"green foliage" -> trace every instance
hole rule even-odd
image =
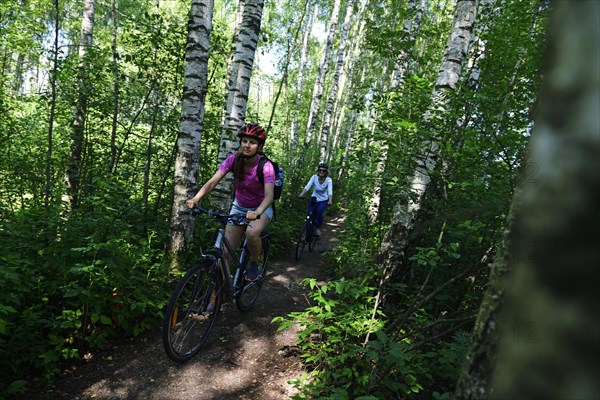
[[[353,399],[360,398],[383,399],[416,396],[425,391],[425,385],[449,388],[456,378],[467,347],[469,335],[463,331],[457,333],[449,343],[417,351],[411,348],[414,339],[406,338],[397,340],[385,333],[383,322],[385,315],[378,311],[377,318],[373,318],[373,309],[367,306],[374,303],[375,288],[366,286],[357,280],[341,279],[319,286],[313,278],[305,281],[312,291],[310,296],[316,303],[304,311],[292,313],[285,317],[276,317],[273,322],[280,323],[279,331],[297,325],[301,327],[297,341],[303,352],[302,357],[309,366],[310,373],[294,380],[292,384],[301,390],[295,399]],[[371,338],[365,343],[367,337]]]
[[[23,386],[17,382],[30,381],[36,370],[49,381],[59,372],[64,361],[80,357],[87,351],[104,348],[120,336],[136,336],[155,326],[162,317],[162,310],[168,297],[165,279],[168,270],[162,263],[162,239],[152,230],[139,229],[127,222],[140,218],[123,198],[117,202],[117,194],[104,185],[104,190],[98,191],[94,201],[94,209],[79,209],[66,220],[59,216],[33,210],[12,214],[5,214],[0,222],[0,239],[5,245],[0,256],[0,290],[6,294],[0,302],[0,347],[5,355],[0,362],[3,371],[2,384],[7,393]]]
[[[365,359],[361,342],[368,333],[380,329],[380,322],[372,317],[372,310],[369,305],[373,303],[374,288],[363,285],[359,281],[342,279],[319,286],[315,279],[308,279],[304,282],[311,288],[310,298],[316,303],[304,311],[292,313],[287,317],[277,317],[272,321],[280,323],[279,330],[285,329],[297,324],[303,327],[299,333],[298,342],[303,352],[302,357],[311,367],[311,378],[302,388],[304,394],[294,397],[300,399],[317,395],[321,398],[349,398],[345,388],[349,382],[356,382],[357,389],[354,393],[360,393],[360,388],[365,388],[368,383],[369,360]]]
[[[330,147],[331,174],[335,183],[335,204],[327,213],[340,210],[345,218],[337,246],[327,254],[336,279],[321,288],[311,280],[313,307],[280,320],[282,327],[295,323],[302,325],[300,344],[312,371],[295,383],[304,390],[298,398],[366,399],[407,397],[449,399],[469,334],[444,320],[467,319],[477,310],[486,279],[488,263],[522,163],[531,123],[527,115],[539,88],[544,31],[544,1],[503,1],[491,13],[478,16],[486,56],[475,59],[476,81],[466,76],[449,98],[448,108],[431,121],[424,120],[452,17],[453,0],[434,1],[425,11],[414,43],[400,41],[407,2],[390,0],[368,5],[365,48],[349,79],[347,104],[335,105],[347,112],[337,150]],[[0,362],[0,397],[22,393],[33,376],[51,380],[65,363],[124,336],[136,336],[157,323],[168,295],[169,273],[162,260],[168,234],[174,162],[173,148],[179,127],[188,4],[183,1],[154,3],[135,0],[118,1],[117,21],[113,21],[108,3],[97,5],[93,48],[88,51],[86,93],[88,101],[81,169],[80,203],[70,211],[62,203],[74,108],[78,96],[80,64],[75,45],[80,37],[82,2],[59,1],[60,44],[57,69],[57,100],[52,104],[46,75],[51,68],[55,10],[52,1],[0,2],[0,45],[4,67],[0,73],[0,292],[0,349],[5,356]],[[288,2],[281,8],[274,4],[266,5],[261,44],[281,50],[291,44],[290,66],[270,131],[269,154],[285,166],[287,185],[270,228],[274,233],[272,255],[283,254],[297,234],[307,205],[294,199],[320,159],[318,140],[292,154],[289,142],[290,114],[297,114],[300,128],[305,125],[321,49],[317,39],[312,38],[300,107],[294,105],[300,43],[289,43],[304,8]],[[403,261],[381,289],[385,297],[373,320],[374,300],[381,276],[379,254],[397,205],[408,202],[408,187],[418,158],[423,156],[421,143],[436,135],[440,150],[436,167]],[[219,145],[221,113],[235,11],[233,2],[216,2],[198,179],[203,182],[214,172]],[[386,79],[400,50],[405,50],[411,59],[401,87],[386,90]],[[268,122],[273,100],[266,101],[252,89],[246,117]],[[211,246],[212,236],[198,223],[196,247]],[[424,297],[464,271],[469,273],[419,305]],[[344,145],[354,111],[359,112],[351,144]],[[114,96],[113,55],[117,61],[119,94]],[[112,51],[112,23],[117,22],[117,54]],[[328,5],[319,3],[318,19],[327,21]],[[260,85],[277,85],[273,78],[261,76]],[[384,172],[378,169],[383,149],[387,155]],[[372,208],[374,196],[381,195],[379,209]],[[113,111],[118,111],[113,139]],[[115,150],[115,165],[106,167]],[[56,112],[50,126],[50,107]]]

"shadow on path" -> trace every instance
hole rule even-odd
[[[326,217],[322,230],[322,236],[313,252],[305,251],[300,261],[294,260],[295,242],[286,256],[273,262],[264,288],[254,308],[246,313],[239,312],[232,301],[226,303],[205,347],[195,358],[184,364],[178,364],[170,360],[163,350],[160,328],[113,347],[101,355],[96,355],[83,364],[65,371],[52,390],[32,391],[22,398],[43,400],[68,399],[138,399],[151,400],[258,399],[279,400],[288,399],[297,392],[288,381],[300,376],[304,371],[295,342],[297,337],[295,328],[277,332],[277,325],[270,323],[274,317],[305,309],[310,303],[307,287],[302,284],[303,279],[310,277],[322,281],[326,280],[328,268],[323,255],[335,242],[337,233],[342,221],[340,217]]]

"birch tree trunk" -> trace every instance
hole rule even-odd
[[[344,151],[340,160],[340,166],[339,171],[337,175],[336,183],[339,184],[346,169],[346,161],[353,141],[353,137],[356,127],[358,119],[358,110],[354,109],[353,108],[351,120],[346,139],[346,145]],[[366,68],[363,64],[361,72],[360,84],[354,86],[358,88],[363,87],[366,79]]]
[[[322,60],[318,71],[318,75],[314,86],[313,91],[307,124],[306,135],[304,145],[307,146],[312,140],[312,136],[315,129],[320,102],[323,92],[325,78],[327,74],[330,55],[336,32],[341,0],[335,0],[328,28],[328,35],[326,41]]]
[[[226,94],[225,95],[221,120],[221,125],[225,127],[225,122],[230,114],[232,105],[233,98],[230,93],[230,89],[234,84],[233,80],[237,75],[237,70],[233,70],[234,66],[234,58],[236,53],[236,49],[239,39],[239,32],[242,24],[245,0],[237,0],[238,6],[236,16],[236,23],[234,33],[231,44],[231,49],[230,56],[227,63],[227,71],[228,79],[226,84],[223,89]]]
[[[48,213],[50,210],[52,183],[52,158],[54,137],[53,134],[54,123],[56,107],[56,87],[58,63],[59,37],[60,35],[60,15],[59,0],[54,0],[54,8],[55,16],[54,24],[55,30],[54,35],[53,54],[51,75],[50,82],[51,91],[50,114],[48,124],[48,145],[46,154],[45,175],[45,192],[44,203],[45,209]]]
[[[422,148],[422,155],[417,161],[417,167],[411,183],[408,203],[397,203],[394,207],[391,224],[382,242],[380,255],[385,279],[389,278],[403,261],[408,240],[408,236],[414,225],[415,220],[421,207],[421,202],[430,182],[430,171],[434,170],[436,164],[435,160],[438,153],[438,146],[437,139],[433,134],[431,139],[424,142]],[[447,105],[448,94],[455,89],[460,76],[463,64],[467,56],[477,9],[478,0],[457,0],[452,27],[437,79],[432,94],[432,104],[425,117],[426,123],[432,127],[434,123],[434,113],[443,113]]]
[[[111,130],[111,138],[110,143],[111,153],[109,165],[109,171],[113,173],[116,164],[117,150],[116,139],[119,108],[119,98],[120,94],[119,77],[119,70],[117,48],[117,0],[111,0],[112,29],[112,41],[111,46],[113,61],[113,110]]]
[[[341,28],[336,65],[331,88],[323,119],[323,126],[321,132],[320,143],[320,160],[324,162],[328,159],[327,149],[330,126],[333,112],[334,102],[338,92],[340,75],[344,64],[344,58],[349,29],[354,7],[354,0],[348,0],[344,21]]]
[[[185,205],[185,201],[195,195],[198,189],[197,179],[202,129],[205,107],[204,103],[207,89],[208,62],[212,27],[212,18],[214,6],[214,0],[193,0],[188,28],[188,35],[186,47],[182,103],[182,108],[175,161],[174,182],[174,192],[170,226],[171,231],[170,235],[169,250],[172,268],[176,268],[192,237],[194,226],[194,220]]]
[[[299,64],[298,69],[298,79],[296,85],[296,93],[295,106],[292,112],[292,120],[290,138],[290,148],[294,155],[297,148],[298,140],[298,110],[300,109],[304,84],[306,66],[308,57],[307,58],[309,40],[311,35],[314,17],[318,8],[312,4],[312,0],[307,0],[306,7],[306,15],[308,15],[308,19],[304,27],[303,34],[303,38]]]
[[[424,0],[419,0],[418,8],[416,0],[409,0],[407,4],[406,15],[403,25],[403,32],[401,42],[401,49],[396,58],[394,69],[391,76],[390,83],[391,89],[394,90],[400,86],[404,80],[404,75],[408,67],[409,59],[409,54],[405,49],[410,47],[415,42],[416,34],[421,22],[424,5]],[[381,145],[380,156],[378,161],[374,192],[371,204],[369,208],[369,217],[371,221],[375,221],[379,214],[383,177],[385,172],[389,147],[385,141]],[[392,107],[390,102],[387,107]]]
[[[506,269],[506,274],[490,277],[490,287],[499,287],[501,292],[488,291],[484,297],[462,373],[457,385],[456,397],[460,399],[508,398],[591,399],[600,397],[598,357],[600,353],[598,311],[596,284],[599,278],[598,227],[600,223],[600,211],[597,205],[600,198],[600,76],[600,53],[597,40],[600,23],[600,3],[593,1],[570,2],[556,1],[549,30],[549,48],[542,92],[529,148],[524,178],[521,182],[509,218],[512,223],[506,246],[501,248],[494,266]]]
[[[222,131],[218,159],[219,164],[238,148],[237,130],[245,123],[245,116],[256,49],[260,30],[264,0],[247,0],[244,5],[244,11],[233,61],[232,66],[232,73],[237,75],[230,77],[230,85],[228,95],[228,106],[229,112],[226,116]],[[232,202],[233,186],[233,177],[229,174],[214,190],[212,198],[213,204],[221,210],[228,210]]]
[[[288,75],[289,71],[289,65],[291,61],[292,55],[292,49],[295,48],[297,43],[299,34],[302,29],[303,23],[307,14],[305,12],[310,12],[309,7],[311,1],[307,0],[307,6],[303,13],[298,20],[296,30],[294,34],[293,39],[288,39],[285,62],[283,68],[283,74],[281,79],[279,83],[278,89],[274,99],[268,123],[266,129],[268,133],[270,131],[277,107],[278,101],[282,91],[284,84],[287,86]],[[301,91],[297,93],[301,95]]]
[[[160,110],[160,83],[157,76],[157,64],[158,44],[155,44],[153,49],[152,68],[151,75],[153,83],[157,88],[154,94],[154,104],[149,132],[148,132],[146,152],[146,157],[144,167],[142,198],[143,219],[147,221],[149,189],[151,170],[154,138],[157,127],[156,121]],[[160,36],[160,25],[158,19],[160,8],[159,0],[155,0],[156,12],[155,17],[155,24],[154,28],[157,36]]]
[[[87,58],[88,51],[93,45],[93,35],[95,12],[96,0],[85,0],[82,21],[81,35],[78,53],[79,61],[78,96],[74,112],[74,117],[71,135],[69,160],[65,179],[67,188],[67,193],[64,199],[69,210],[77,207],[80,182],[81,162],[84,140],[84,128],[87,111],[87,71],[89,64]]]
[[[340,80],[344,83],[341,86],[342,88],[338,102],[341,105],[337,114],[337,120],[334,126],[334,134],[332,146],[333,152],[330,152],[327,162],[334,161],[335,151],[338,147],[341,136],[342,126],[344,126],[346,111],[349,101],[348,99],[353,97],[357,86],[353,83],[355,66],[359,61],[361,57],[366,24],[367,20],[365,15],[365,11],[369,5],[370,0],[365,0],[362,4],[358,14],[357,23],[355,26],[355,31],[352,37],[355,44],[349,52],[349,57],[346,57],[347,68],[342,69],[343,78]],[[355,120],[355,113],[351,120]],[[340,157],[344,159],[346,153]],[[350,132],[346,132],[351,138]],[[348,89],[344,89],[347,85]]]

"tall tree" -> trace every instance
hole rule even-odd
[[[54,10],[55,14],[54,27],[55,25],[51,76],[50,85],[51,91],[50,108],[50,112],[48,124],[48,144],[47,148],[45,169],[46,175],[45,196],[44,201],[46,212],[50,211],[50,207],[52,186],[52,159],[54,139],[54,124],[56,108],[56,90],[58,63],[60,15],[59,0],[54,0]]]
[[[218,158],[219,163],[237,149],[238,141],[236,135],[237,130],[244,124],[254,61],[261,25],[264,0],[246,0],[244,4],[244,10],[232,65],[232,75],[229,80],[230,84],[228,92],[227,108],[229,112],[225,115],[225,122],[222,130]],[[213,200],[214,205],[223,210],[229,209],[232,199],[233,179],[229,174],[214,191]]]
[[[282,91],[284,84],[287,84],[290,63],[292,58],[292,53],[296,46],[300,32],[301,32],[306,15],[306,12],[310,12],[310,0],[307,0],[307,6],[304,11],[305,11],[299,18],[293,38],[288,38],[284,65],[282,66],[283,74],[281,79],[275,96],[273,100],[272,108],[267,126],[267,131],[270,131],[277,107],[278,101]],[[301,96],[301,91],[297,93]]]
[[[314,86],[310,105],[304,144],[306,147],[312,141],[312,137],[315,129],[321,99],[323,92],[325,81],[329,66],[329,61],[337,29],[339,14],[341,0],[334,0],[334,4],[329,22],[328,31],[328,35],[326,40],[322,58],[318,71],[318,74]]]
[[[320,137],[320,160],[325,161],[328,159],[327,148],[328,150],[328,140],[335,99],[336,99],[338,93],[340,76],[344,65],[344,59],[349,30],[354,8],[354,0],[348,0],[346,7],[346,11],[343,24],[341,28],[336,65],[328,100],[323,119],[323,124]]]
[[[117,150],[116,141],[119,107],[120,88],[119,83],[119,69],[117,47],[117,40],[118,26],[117,19],[118,15],[117,8],[117,0],[112,0],[111,3],[112,27],[112,38],[111,47],[113,62],[113,103],[110,148],[111,149],[109,167],[109,171],[113,173],[116,164]]]
[[[420,26],[424,5],[424,0],[419,0],[418,5],[416,0],[409,0],[407,3],[406,14],[403,25],[402,34],[400,42],[400,50],[397,55],[393,71],[390,80],[390,90],[397,90],[404,80],[404,76],[410,60],[409,51],[416,39],[416,33]],[[369,211],[369,216],[372,221],[376,220],[379,213],[379,209],[381,200],[381,196],[383,177],[385,171],[389,148],[386,140],[384,140],[381,147],[377,169],[377,175],[375,181],[374,193]],[[387,105],[391,108],[391,100]]]
[[[600,257],[597,246],[600,211],[597,206],[600,195],[600,118],[597,111],[600,105],[600,52],[597,43],[600,24],[600,3],[593,1],[570,2],[556,1],[549,29],[549,41],[543,87],[535,114],[535,121],[523,177],[515,194],[508,219],[504,245],[500,247],[493,266],[495,273],[490,277],[489,288],[482,302],[463,370],[457,385],[456,397],[460,399],[509,398],[556,398],[585,399],[598,398],[600,394],[598,357],[600,353],[598,316],[598,303],[595,293]]]
[[[174,184],[174,192],[170,224],[171,230],[169,251],[171,255],[171,266],[176,267],[192,236],[194,227],[194,220],[185,206],[185,201],[193,196],[198,188],[197,176],[205,106],[204,102],[206,97],[209,53],[212,28],[212,18],[214,6],[214,0],[193,0],[188,27],[188,36],[186,48],[183,98],[179,132],[177,140],[177,153],[175,161]]]
[[[77,207],[80,182],[81,165],[84,141],[84,131],[87,112],[87,105],[88,95],[87,80],[89,65],[88,54],[93,45],[93,35],[95,14],[96,0],[85,0],[82,20],[81,33],[78,56],[79,56],[78,95],[74,113],[71,137],[69,161],[66,178],[67,192],[65,199],[69,208]]]
[[[234,60],[236,53],[236,49],[239,39],[239,35],[243,20],[245,0],[237,0],[236,3],[238,4],[235,22],[235,26],[233,35],[231,39],[230,54],[227,63],[227,75],[228,79],[225,83],[223,89],[225,95],[224,96],[223,108],[221,118],[221,125],[225,127],[225,122],[230,114],[232,105],[232,99],[229,88],[230,88],[235,84],[234,79],[237,75],[237,68],[239,64],[234,64]]]
[[[389,228],[382,242],[380,255],[385,276],[389,277],[403,260],[408,241],[408,236],[414,225],[416,218],[421,207],[421,202],[431,180],[430,174],[435,168],[439,146],[435,131],[430,134],[430,138],[422,143],[422,153],[417,160],[417,167],[411,181],[409,202],[398,202],[394,207],[392,220]],[[453,23],[444,55],[431,97],[431,105],[425,117],[427,129],[434,129],[435,123],[435,115],[442,116],[448,104],[450,92],[454,91],[461,75],[463,64],[466,59],[471,39],[471,35],[476,16],[478,0],[458,0],[456,5]]]
[[[311,35],[313,24],[317,9],[312,0],[307,0],[305,14],[309,16],[303,27],[303,37],[298,68],[298,76],[296,86],[296,96],[293,109],[292,107],[292,120],[290,136],[290,147],[293,153],[295,153],[298,142],[298,112],[300,108],[302,99],[302,95],[306,70],[308,48],[309,40]]]

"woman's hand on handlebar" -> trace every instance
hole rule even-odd
[[[246,219],[250,221],[254,220],[259,219],[261,214],[257,213],[256,211],[250,210],[248,210],[246,215]]]
[[[188,199],[185,204],[186,204],[187,207],[191,209],[192,208],[196,206],[196,203],[193,198],[192,199]]]

